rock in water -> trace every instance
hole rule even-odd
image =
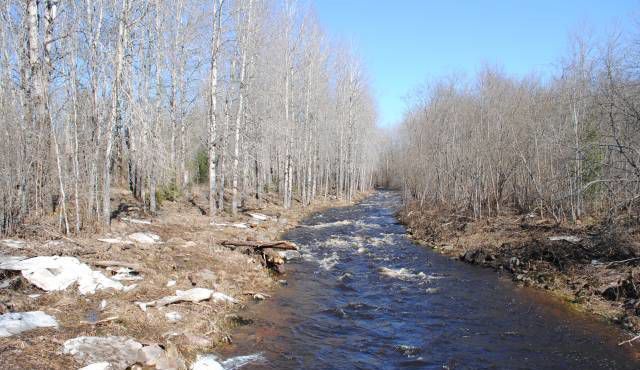
[[[33,311],[29,312],[0,314],[0,337],[6,337],[21,333],[22,332],[38,328],[51,327],[57,328],[58,324],[55,318],[41,311]]]
[[[285,250],[283,251],[278,251],[278,254],[286,261],[290,261],[302,258],[300,252],[293,250]]]

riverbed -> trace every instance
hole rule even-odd
[[[569,305],[539,290],[519,286],[490,270],[452,260],[411,241],[393,214],[401,202],[399,196],[392,192],[380,191],[354,206],[331,209],[312,216],[284,237],[300,245],[302,258],[287,265],[286,284],[271,299],[251,306],[243,315],[254,323],[239,328],[233,333],[234,343],[223,354],[230,355],[261,353],[263,359],[246,367],[254,369],[601,369],[639,369],[640,363],[630,349],[616,344],[626,338],[618,329],[592,316],[575,311]]]

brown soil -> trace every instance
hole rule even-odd
[[[82,367],[70,356],[61,354],[62,342],[78,336],[96,336],[117,335],[128,336],[142,343],[158,343],[164,346],[175,345],[180,355],[189,363],[200,353],[207,353],[232,341],[232,328],[247,324],[241,315],[245,304],[254,297],[250,293],[264,293],[267,298],[286,275],[279,275],[264,266],[262,256],[222,247],[219,243],[224,239],[257,240],[273,240],[308,214],[323,208],[346,205],[345,200],[324,199],[304,208],[296,201],[291,210],[284,210],[275,198],[267,198],[261,205],[249,204],[245,208],[271,216],[268,221],[256,221],[241,211],[236,218],[226,215],[216,216],[216,223],[229,224],[243,222],[249,225],[248,229],[210,225],[211,219],[201,213],[206,207],[206,198],[192,195],[179,201],[164,203],[158,215],[150,217],[142,212],[139,204],[123,190],[115,192],[113,207],[122,210],[113,221],[111,229],[95,235],[67,238],[53,232],[55,228],[43,225],[26,227],[23,236],[29,247],[17,250],[0,245],[0,255],[49,256],[56,255],[73,256],[90,265],[95,262],[113,260],[141,265],[143,280],[122,282],[126,284],[137,283],[138,287],[128,292],[102,290],[93,295],[81,296],[74,287],[59,292],[45,293],[20,276],[8,288],[0,289],[0,313],[42,310],[56,318],[61,326],[57,329],[39,329],[0,339],[0,362],[2,369],[72,369]],[[240,300],[238,305],[206,301],[197,303],[177,303],[160,309],[153,307],[144,312],[134,302],[149,301],[174,294],[176,289],[186,290],[195,287],[202,287],[221,292]],[[98,241],[98,238],[122,237],[138,231],[155,233],[162,238],[163,244],[109,244]],[[172,311],[179,312],[184,319],[169,323],[164,314]],[[133,223],[122,218],[150,220],[151,224]],[[102,271],[107,276],[112,273],[93,264],[93,269]],[[11,273],[0,271],[0,280],[4,280]],[[168,280],[176,280],[176,286],[167,287]],[[108,304],[104,310],[99,309],[103,299]],[[95,324],[99,320],[118,317],[106,322]]]
[[[446,210],[426,210],[414,205],[406,208],[398,214],[414,239],[444,254],[466,262],[492,268],[510,275],[518,283],[547,290],[561,297],[581,310],[593,313],[636,333],[640,328],[640,240],[638,233],[632,229],[612,232],[595,224],[562,225],[533,214],[523,216],[513,215],[475,219]]]

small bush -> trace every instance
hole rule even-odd
[[[208,179],[209,172],[208,167],[208,156],[207,151],[203,149],[198,151],[195,158],[196,176],[197,176],[196,181],[198,183],[205,183]]]
[[[165,201],[173,201],[177,200],[180,195],[180,191],[174,181],[168,184],[161,186],[157,189],[156,196],[156,200],[159,206]]]

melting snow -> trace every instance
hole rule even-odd
[[[0,315],[0,337],[6,337],[21,333],[22,332],[38,328],[51,327],[57,328],[58,324],[55,318],[41,311],[30,311],[32,312],[8,313]]]
[[[138,232],[129,235],[128,238],[136,242],[143,244],[153,244],[161,241],[161,237],[157,235],[149,232]]]
[[[119,282],[108,278],[100,272],[92,270],[87,264],[81,263],[76,257],[52,256],[39,256],[34,258],[24,259],[16,261],[16,258],[0,258],[0,269],[21,271],[22,275],[31,283],[40,288],[46,291],[56,291],[63,290],[77,282],[79,291],[81,295],[92,294],[99,290],[111,288],[118,290],[123,290],[124,286]]]

